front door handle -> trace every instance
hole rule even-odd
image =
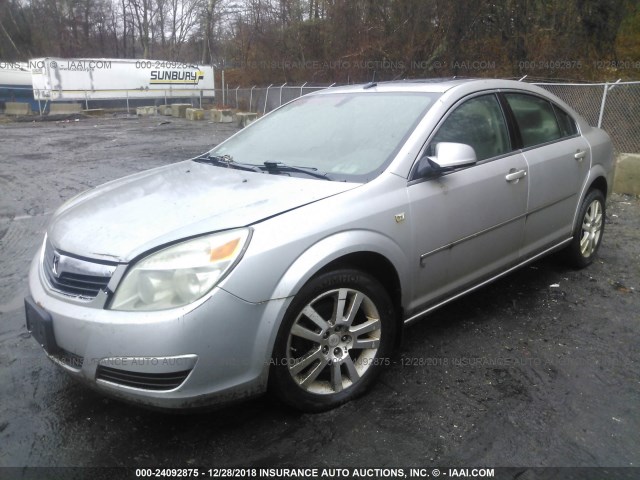
[[[574,154],[574,158],[579,161],[582,161],[586,155],[586,151],[584,150],[579,150]]]
[[[526,170],[520,170],[516,171],[516,169],[512,168],[509,172],[505,177],[505,178],[507,182],[512,182],[516,183],[522,178],[526,176],[527,174]]]

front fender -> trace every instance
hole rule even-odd
[[[331,263],[350,254],[366,252],[376,253],[383,256],[392,263],[398,274],[404,298],[405,297],[408,262],[406,255],[400,246],[391,239],[379,233],[368,230],[350,230],[336,233],[322,239],[303,252],[289,267],[276,285],[269,301],[262,320],[258,327],[260,331],[256,337],[262,339],[254,354],[254,358],[270,358],[278,331],[288,308],[295,296],[306,283],[321,270]],[[266,385],[269,373],[270,362],[264,362],[260,377],[262,384]]]
[[[306,283],[318,272],[329,264],[350,254],[368,252],[379,254],[387,259],[394,267],[398,274],[404,298],[408,287],[406,283],[408,268],[408,259],[403,249],[392,239],[378,232],[362,229],[338,232],[322,239],[303,252],[290,266],[277,284],[271,296],[272,299],[285,298],[295,296],[302,287]]]

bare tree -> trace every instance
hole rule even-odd
[[[170,22],[170,34],[169,57],[175,60],[180,58],[182,48],[189,36],[193,34],[198,23],[198,16],[200,4],[198,0],[167,0],[169,6]]]
[[[154,0],[129,0],[129,6],[132,11],[134,20],[134,26],[138,32],[138,38],[142,51],[142,58],[148,59],[151,53],[152,39],[152,28],[153,22],[157,13],[157,6]]]

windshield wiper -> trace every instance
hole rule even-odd
[[[259,172],[262,173],[262,169],[256,165],[242,163],[234,161],[230,155],[208,155],[206,156],[202,156],[195,159],[197,161],[211,163],[228,168]]]
[[[316,168],[312,167],[306,167],[292,166],[281,162],[269,161],[265,161],[264,165],[268,173],[281,172],[293,172],[300,173],[315,177],[320,178],[331,181],[333,180],[328,173],[320,171]]]
[[[319,178],[331,181],[333,180],[328,173],[319,171],[316,167],[303,167],[287,165],[281,162],[265,161],[263,166],[238,162],[234,161],[232,156],[228,155],[212,155],[204,155],[195,159],[197,161],[207,163],[211,163],[222,167],[238,169],[262,173],[266,173],[287,172],[293,172],[300,173]]]

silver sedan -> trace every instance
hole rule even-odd
[[[606,198],[612,188],[613,152],[608,134],[590,125],[561,100],[534,85],[504,80],[399,81],[327,89],[290,102],[197,158],[133,175],[87,191],[64,204],[55,214],[29,272],[30,295],[25,299],[27,327],[49,358],[75,378],[111,396],[149,406],[176,409],[224,403],[269,391],[294,408],[314,412],[335,407],[367,391],[382,368],[389,364],[404,325],[457,298],[551,252],[562,249],[569,264],[584,268],[594,259],[603,236]]]

